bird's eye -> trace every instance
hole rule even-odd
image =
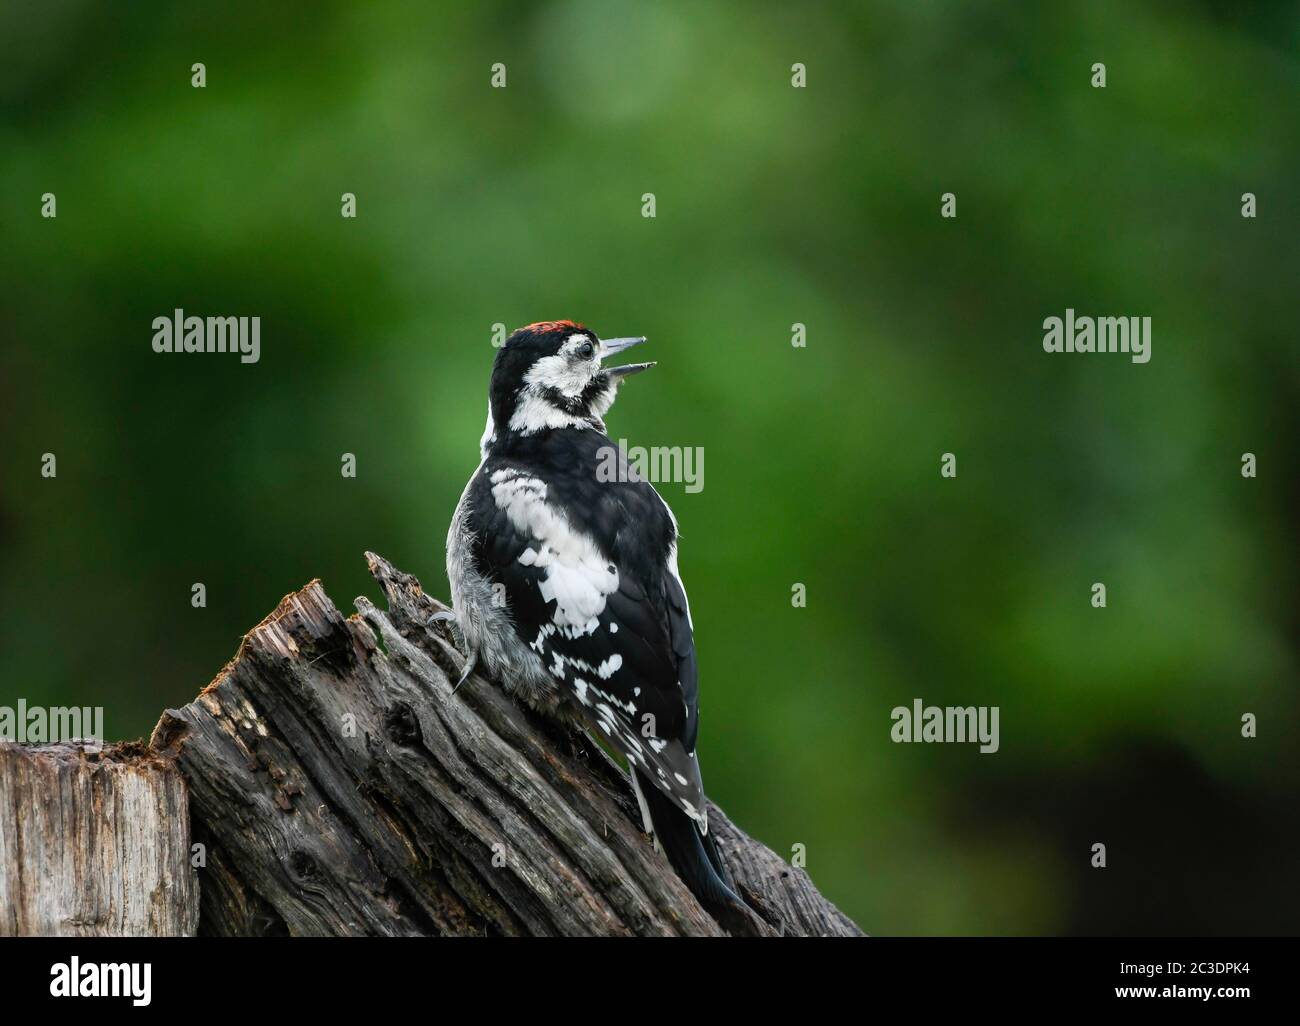
[[[578,357],[585,360],[591,358],[594,352],[594,346],[590,341],[586,341],[576,348],[575,352]]]

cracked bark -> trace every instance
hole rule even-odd
[[[425,625],[444,606],[424,593],[415,579],[369,553],[370,570],[386,597],[386,611],[359,597],[354,615],[343,616],[316,581],[284,598],[273,613],[246,635],[235,657],[188,706],[165,711],[151,738],[151,756],[187,782],[194,841],[203,847],[197,932],[224,935],[717,935],[722,933],[645,836],[626,776],[602,748],[519,707],[495,685],[476,676],[452,694],[462,661],[443,625]],[[736,886],[775,929],[756,922],[754,932],[794,935],[861,935],[857,927],[816,891],[809,877],[739,830],[713,805],[708,818]],[[170,932],[188,932],[182,915]]]

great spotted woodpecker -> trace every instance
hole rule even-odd
[[[677,568],[677,523],[666,503],[606,435],[603,419],[624,379],[654,366],[653,362],[603,368],[601,361],[644,341],[644,337],[604,339],[572,320],[534,323],[514,332],[499,351],[491,375],[487,424],[480,443],[481,462],[464,490],[447,535],[447,568],[456,624],[467,657],[462,682],[477,665],[535,710],[586,726],[625,757],[645,824],[690,889],[724,926],[753,915],[729,885],[710,831],[697,753],[697,666],[688,601]]]

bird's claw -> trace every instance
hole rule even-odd
[[[478,657],[477,652],[472,652],[464,661],[462,674],[457,682],[452,689],[453,696],[472,674],[477,665]]]
[[[455,615],[453,611],[448,609],[443,609],[431,615],[426,621],[425,627],[431,627],[436,623],[454,621]]]

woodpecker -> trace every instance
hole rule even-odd
[[[481,462],[465,488],[447,534],[447,566],[454,611],[439,617],[453,620],[466,656],[461,683],[478,667],[535,710],[587,729],[624,756],[646,829],[699,900],[725,927],[754,915],[728,884],[708,820],[697,750],[697,665],[688,600],[678,570],[676,517],[607,435],[604,420],[623,381],[654,366],[644,362],[605,367],[601,362],[646,340],[642,337],[602,339],[579,323],[567,320],[533,323],[512,333],[495,357],[489,388],[487,424],[480,443]]]

